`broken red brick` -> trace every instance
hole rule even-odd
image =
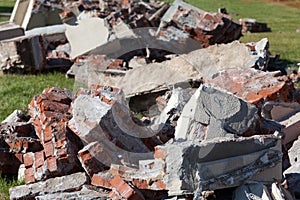
[[[167,153],[165,149],[161,148],[159,147],[161,146],[157,146],[155,147],[154,158],[157,158],[166,159],[166,157]]]
[[[125,199],[136,200],[143,200],[144,198],[136,189],[132,187],[128,184],[119,176],[115,176],[110,182],[111,186],[119,193],[117,195],[112,193],[115,193],[115,191],[112,191],[109,196],[116,196],[120,195],[121,197]]]
[[[26,168],[31,167],[33,165],[34,155],[32,152],[29,152],[23,155],[24,164]]]
[[[48,141],[50,142],[44,143],[44,145],[43,145],[46,158],[47,158],[54,155],[54,146],[52,141]]]
[[[49,157],[49,159],[48,157],[46,161],[47,163],[47,169],[48,169],[50,173],[56,173],[58,170],[58,166],[56,157]]]
[[[157,181],[151,180],[138,179],[134,179],[131,181],[134,186],[140,189],[148,189],[163,190],[167,190],[167,188],[164,182],[162,181],[164,180],[155,180]]]
[[[78,156],[81,163],[83,167],[90,177],[92,177],[94,173],[95,174],[108,168],[96,158],[92,155],[95,155],[100,153],[103,151],[102,148],[98,142],[94,142],[96,143],[91,143],[78,152]],[[102,158],[105,159],[107,158]]]
[[[258,104],[264,100],[281,101],[288,102],[293,101],[293,94],[295,93],[295,89],[292,82],[288,78],[284,76],[279,76],[280,74],[272,72],[265,72],[257,70],[250,68],[242,68],[244,69],[236,68],[228,69],[215,78],[208,81],[213,85],[226,90],[231,93],[241,98],[250,103]]]
[[[32,183],[35,182],[34,171],[32,167],[25,169],[25,181],[28,185],[28,183]]]
[[[92,176],[91,183],[92,185],[101,187],[109,189],[112,189],[110,182],[113,177],[113,176],[108,173],[100,173],[102,172],[95,174]]]
[[[40,152],[35,152],[34,154],[35,162],[35,166],[36,168],[41,167],[44,163],[44,159],[45,161],[44,156],[44,151],[38,151]]]

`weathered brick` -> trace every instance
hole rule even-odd
[[[43,143],[45,144],[43,145],[46,158],[47,158],[54,155],[54,145],[52,141],[48,141],[50,142]]]
[[[35,152],[34,154],[35,162],[35,166],[36,168],[41,167],[44,163],[44,159],[45,161],[44,156],[44,151],[38,151],[40,152]]]
[[[126,199],[135,200],[140,200],[144,199],[144,198],[140,192],[139,194],[139,191],[132,187],[128,184],[119,176],[115,176],[110,182],[111,186],[117,191],[120,196]],[[112,192],[114,192],[113,190]]]
[[[295,93],[295,89],[292,82],[288,78],[284,76],[280,76],[277,72],[265,72],[257,70],[250,68],[242,68],[244,69],[236,68],[231,68],[224,71],[218,76],[208,82],[213,85],[229,92],[250,103],[257,104],[261,103],[265,100],[278,101],[283,101],[287,102],[294,101],[293,94]]]
[[[28,185],[28,183],[32,183],[35,182],[34,171],[32,167],[25,169],[25,181]]]
[[[65,148],[60,148],[62,149],[58,149],[57,152],[57,156],[59,157],[63,157],[67,156],[67,149]]]
[[[47,163],[47,168],[49,171],[49,172],[53,174],[54,172],[54,174],[58,172],[58,165],[56,157],[49,157],[49,159],[48,157],[46,161]]]
[[[93,156],[94,155],[102,156],[103,149],[98,142],[93,142],[84,147],[83,149],[78,152],[78,157],[83,167],[87,173],[91,177],[95,174],[106,169],[108,169],[109,168],[102,163],[100,162],[102,161]],[[104,156],[102,159],[106,159]]]
[[[26,168],[31,167],[33,165],[34,155],[32,152],[29,152],[23,155],[24,164]]]
[[[110,182],[113,177],[114,176],[109,173],[102,172],[95,174],[92,176],[91,183],[92,185],[101,187],[109,189],[112,189]]]

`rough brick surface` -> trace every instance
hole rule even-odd
[[[141,193],[134,188],[128,184],[119,176],[115,176],[110,182],[111,185],[115,190],[112,191],[109,195],[110,198],[122,198],[132,200],[143,200],[144,198]]]
[[[295,90],[292,82],[285,76],[281,76],[277,73],[268,72],[264,72],[253,69],[244,69],[232,68],[225,71],[220,72],[218,76],[210,81],[209,82],[216,86],[225,90],[243,99],[248,102],[255,104],[263,103],[265,101],[284,101],[288,102],[297,100],[293,98],[294,96]]]
[[[83,171],[76,154],[81,147],[81,142],[76,135],[69,131],[66,124],[70,118],[69,108],[72,101],[72,96],[70,91],[61,88],[49,87],[43,91],[43,93],[33,98],[29,106],[29,112],[31,116],[31,121],[44,150],[39,152],[35,152],[34,161],[33,159],[34,166],[32,167],[36,180],[43,180],[47,178],[64,175],[79,171]],[[26,168],[31,167],[30,162],[26,165],[25,163]],[[28,154],[24,157],[27,158]]]

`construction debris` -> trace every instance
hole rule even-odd
[[[177,199],[232,199],[300,199],[299,184],[299,121],[300,99],[299,92],[294,86],[294,78],[279,71],[270,72],[274,59],[270,55],[268,38],[255,42],[243,44],[236,40],[241,36],[242,26],[230,17],[224,7],[217,13],[209,13],[179,0],[175,0],[172,4],[156,1],[127,0],[115,1],[102,0],[96,1],[49,1],[17,0],[10,22],[0,27],[0,67],[6,71],[43,71],[55,68],[68,70],[66,77],[75,77],[74,94],[69,90],[50,86],[33,98],[28,107],[28,116],[17,110],[0,123],[0,172],[6,175],[18,175],[25,178],[26,185],[10,188],[10,199],[29,199]],[[264,26],[256,23],[249,25],[250,20],[243,20],[243,31],[261,31]]]
[[[266,23],[261,23],[256,21],[256,19],[246,18],[244,18],[239,20],[239,21],[242,25],[242,33],[244,34],[248,33],[263,32],[270,32],[271,30],[267,25]]]

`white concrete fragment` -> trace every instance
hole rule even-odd
[[[107,43],[109,34],[108,28],[104,25],[104,20],[99,18],[88,18],[90,19],[86,19],[80,20],[78,26],[76,26],[66,25],[66,34],[67,38],[70,43],[71,47],[71,58],[74,58],[78,56],[82,55],[95,48],[106,43]]]

